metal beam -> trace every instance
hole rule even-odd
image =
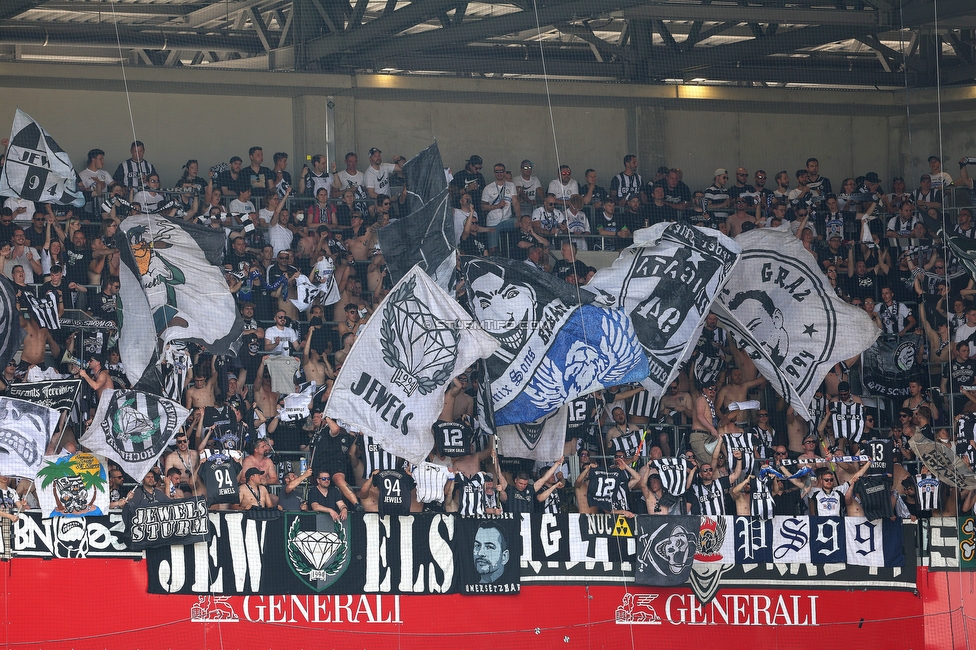
[[[0,5],[0,21],[4,21],[8,20],[44,4],[45,0],[5,0]]]
[[[49,3],[34,7],[34,10],[41,11],[75,12],[80,13],[100,13],[104,15],[120,14],[125,15],[180,16],[185,16],[195,11],[206,8],[210,4],[200,3],[174,4],[142,4],[115,2],[111,3],[99,2],[69,2]]]
[[[623,55],[623,49],[600,38],[595,35],[587,22],[580,26],[574,25],[567,23],[561,23],[556,26],[561,32],[575,36],[590,44],[598,53],[599,57],[605,58]]]
[[[206,7],[192,12],[186,16],[185,23],[182,19],[174,24],[183,25],[193,27],[200,27],[209,22],[229,16],[232,16],[238,12],[260,4],[268,0],[240,0],[237,2],[230,3],[226,2],[215,2]]]
[[[266,52],[270,52],[273,48],[272,43],[272,36],[269,31],[266,24],[259,11],[249,7],[246,12],[256,33]]]
[[[378,46],[372,46],[361,54],[373,60],[394,56],[404,51],[436,51],[442,48],[517,33],[537,27],[536,12],[530,9],[498,17],[467,21],[448,30],[439,30],[390,38]],[[561,22],[596,16],[642,4],[645,0],[568,0],[557,4],[545,5],[538,7],[538,27],[545,28]]]
[[[375,43],[389,40],[393,35],[436,16],[456,6],[458,0],[418,0],[399,10],[372,20],[360,28],[350,32],[334,33],[312,39],[305,44],[305,55],[307,62],[342,52],[353,52],[361,47],[368,47]],[[462,29],[463,25],[458,27],[433,33],[437,34],[451,32]]]
[[[346,27],[347,30],[353,29],[360,26],[364,15],[368,5],[368,0],[357,0]]]
[[[937,17],[941,27],[944,22],[957,17],[973,13],[974,7],[972,0],[939,0],[935,2],[931,0],[915,0],[903,6],[900,12],[896,10],[892,12],[892,25],[902,24],[907,27],[930,24],[934,23]]]
[[[696,20],[712,22],[772,23],[787,24],[830,25],[881,25],[881,13],[877,11],[839,11],[835,9],[809,9],[789,8],[679,4],[642,3],[640,6],[624,10],[623,14],[625,18],[644,18],[668,20]]]
[[[117,47],[156,50],[183,49],[244,52],[252,55],[261,54],[265,51],[258,38],[251,32],[232,34],[183,34],[172,32],[164,32],[156,28],[125,25],[115,25],[108,23],[87,23],[82,26],[71,23],[27,23],[19,21],[11,21],[0,25],[0,43],[50,45],[70,45],[76,47]]]

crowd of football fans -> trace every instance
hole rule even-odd
[[[137,499],[207,495],[204,468],[212,461],[231,463],[240,487],[232,499],[215,500],[210,507],[308,509],[345,517],[347,511],[496,513],[504,511],[744,514],[862,514],[866,511],[853,485],[874,478],[882,483],[893,515],[919,517],[971,509],[976,496],[940,482],[917,461],[907,442],[915,433],[955,448],[973,467],[976,400],[976,288],[967,267],[944,246],[946,234],[975,239],[971,207],[976,195],[963,158],[955,182],[934,155],[917,185],[898,176],[885,184],[875,171],[833,182],[822,175],[815,157],[795,171],[716,170],[711,186],[691,192],[679,169],[663,167],[643,178],[634,155],[623,157],[623,171],[586,169],[579,181],[566,165],[545,185],[528,158],[512,168],[496,162],[486,180],[481,157],[473,155],[448,179],[460,254],[511,256],[574,285],[585,285],[596,269],[576,258],[581,251],[616,251],[628,246],[636,229],[676,220],[735,236],[750,229],[788,226],[825,273],[838,296],[868,313],[886,337],[921,336],[916,375],[904,399],[869,395],[856,357],[833,367],[804,420],[764,382],[752,362],[711,315],[692,357],[658,404],[638,386],[618,386],[573,402],[563,455],[544,463],[497,456],[490,437],[475,426],[479,371],[471,367],[453,381],[434,432],[436,444],[427,462],[415,467],[322,415],[331,385],[361,330],[392,285],[376,231],[409,213],[402,155],[384,163],[383,152],[373,147],[362,171],[356,153],[348,153],[339,168],[318,154],[292,178],[286,153],[275,153],[268,168],[260,146],[206,171],[194,159],[164,180],[144,157],[145,147],[137,141],[113,175],[104,170],[105,152],[93,148],[78,180],[88,199],[84,209],[6,198],[0,213],[0,260],[16,291],[25,335],[23,349],[2,372],[0,390],[14,383],[78,376],[84,380],[80,402],[47,452],[74,451],[104,389],[129,387],[118,349],[117,312],[120,255],[113,235],[128,215],[151,213],[224,231],[224,272],[245,326],[237,356],[216,357],[197,345],[172,345],[160,354],[168,391],[192,410],[187,423],[157,467],[145,477],[128,477],[114,464],[109,472],[113,508]],[[329,304],[296,300],[301,277],[336,283]],[[4,507],[37,505],[30,481],[4,489]],[[53,327],[27,296],[52,297],[61,327]],[[836,413],[857,413],[857,434],[838,429]]]

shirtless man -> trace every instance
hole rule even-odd
[[[26,333],[23,345],[21,360],[25,365],[42,365],[44,361],[45,347],[49,345],[52,353],[56,359],[61,357],[61,349],[55,341],[47,328],[40,327],[34,319],[25,319],[22,315],[20,321],[21,327]]]
[[[689,443],[699,464],[710,463],[714,446],[719,443],[719,432],[717,428],[719,421],[715,403],[717,392],[715,383],[702,388],[702,392],[695,398],[692,423],[692,428],[689,438]]]
[[[216,402],[214,389],[215,389],[217,378],[217,374],[214,363],[216,358],[211,356],[211,377],[207,379],[201,366],[194,366],[193,383],[186,392],[185,405],[188,409],[204,409],[209,406],[215,406]]]
[[[920,406],[925,405],[930,409],[933,421],[937,420],[939,416],[939,410],[926,394],[923,393],[921,381],[913,380],[908,383],[909,395],[903,402],[902,408],[907,408],[916,411]]]
[[[663,484],[658,472],[650,473],[650,465],[645,465],[640,472],[641,476],[640,487],[645,500],[647,514],[656,515],[665,515],[669,514],[669,507],[659,504],[664,494]]]
[[[317,387],[326,385],[326,380],[334,380],[335,374],[325,355],[320,356],[319,353],[311,349],[312,335],[315,330],[323,327],[320,325],[311,325],[306,336],[302,360],[303,367],[307,380],[316,382]]]
[[[257,369],[252,392],[255,408],[259,409],[264,416],[269,419],[273,417],[277,412],[278,393],[271,390],[271,380],[264,368],[264,364],[266,357],[262,356]]]
[[[168,474],[170,469],[175,468],[186,476],[186,482],[192,486],[196,486],[199,480],[200,455],[197,450],[189,448],[189,441],[187,433],[178,433],[175,438],[176,450],[169,453],[164,459],[164,475]],[[202,418],[204,412],[198,411],[194,417]]]
[[[377,235],[378,227],[376,223],[366,228],[363,235],[343,238],[343,242],[349,252],[356,261],[365,261],[369,259],[369,254],[373,249],[377,241]],[[351,221],[353,232],[363,232],[360,227],[363,221],[362,216],[352,213]]]
[[[679,386],[679,380],[677,378],[671,382],[667,393],[661,398],[661,406],[665,408],[670,412],[674,412],[680,414],[688,419],[693,419],[693,408],[694,402],[690,393],[680,391]]]
[[[100,400],[104,390],[113,388],[113,382],[108,370],[103,368],[103,359],[99,356],[95,356],[90,359],[87,373],[79,368],[77,373],[73,373],[85,380],[92,389]],[[26,355],[26,346],[25,348],[25,357]]]
[[[805,438],[810,432],[810,427],[808,422],[797,414],[791,405],[787,410],[786,415],[788,442],[788,449],[795,454],[800,454],[804,452],[803,442]]]
[[[595,469],[599,464],[594,461],[590,461],[589,454],[586,450],[581,450],[579,461],[581,471],[574,484],[574,488],[579,514],[598,514],[599,509],[588,504],[587,492],[589,481],[589,474],[591,469]]]
[[[452,416],[452,421],[458,421],[462,415],[466,415],[473,419],[474,415],[474,399],[464,391],[470,386],[470,376],[471,368],[457,377],[457,379],[462,385],[462,389],[454,398],[454,406]]]
[[[760,376],[750,381],[744,381],[742,371],[738,368],[732,368],[729,373],[731,383],[724,386],[718,393],[716,401],[716,408],[724,413],[728,411],[729,405],[735,402],[743,402],[748,400],[748,390],[763,385],[766,381],[764,377]],[[752,411],[738,411],[736,416],[739,423],[746,422],[752,425]]]
[[[262,484],[261,479],[265,472],[252,466],[245,472],[245,481],[239,486],[239,504],[232,505],[232,509],[248,510],[254,507],[270,508],[273,507],[271,496],[264,484]]]
[[[247,456],[243,459],[241,472],[238,476],[238,483],[245,483],[247,479],[247,469],[256,468],[263,471],[260,482],[265,485],[274,485],[279,483],[276,466],[268,456],[272,451],[272,445],[268,438],[263,438],[258,441],[252,454]]]

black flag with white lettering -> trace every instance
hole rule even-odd
[[[174,545],[186,545],[209,541],[212,535],[209,519],[206,499],[201,497],[190,497],[183,499],[150,502],[144,501],[137,504],[128,501],[123,509],[122,516],[129,539],[130,549],[137,550]]]
[[[684,584],[690,576],[698,546],[698,536],[700,528],[700,516],[669,516],[637,515],[637,568],[635,576],[635,584],[657,586],[676,586]]]
[[[82,379],[68,379],[26,383],[14,383],[7,388],[7,396],[31,402],[56,410],[69,410],[74,406],[82,383]]]
[[[870,347],[861,353],[862,381],[866,394],[890,397],[905,397],[909,395],[908,384],[919,376],[920,369],[917,363],[918,352],[923,344],[923,336],[916,334],[908,334],[901,337],[880,337]]]
[[[14,288],[13,285],[7,277],[0,274],[0,368],[5,368],[7,364],[19,347],[22,333]]]

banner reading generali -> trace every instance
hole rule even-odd
[[[709,604],[699,601],[691,589],[593,585],[523,586],[520,593],[508,596],[451,594],[438,597],[388,594],[346,595],[329,594],[220,596],[209,594],[156,596],[145,592],[146,563],[127,560],[22,560],[0,574],[0,604],[6,613],[5,640],[10,646],[79,647],[79,638],[89,647],[205,647],[219,638],[223,647],[309,647],[309,633],[329,634],[318,644],[332,649],[349,647],[472,650],[516,647],[565,648],[685,647],[688,643],[712,646],[719,639],[723,648],[764,647],[823,648],[824,633],[860,648],[953,647],[950,592],[945,573],[920,575],[918,596],[910,592],[862,590],[807,590],[785,587],[723,589]],[[37,625],[38,612],[48,611],[52,594],[64,596],[66,575],[74,585],[102,584],[111,575],[111,589],[87,589],[84,600]],[[955,643],[965,635],[956,630]]]

